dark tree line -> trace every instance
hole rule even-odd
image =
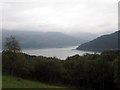
[[[70,57],[69,57],[65,60],[64,61],[59,59],[50,57],[50,58],[45,57],[41,56],[31,56],[21,52],[13,52],[8,50],[4,50],[2,53],[2,63],[3,73],[12,75],[16,76],[23,78],[38,80],[43,82],[58,83],[69,84],[67,85],[75,86],[79,88],[91,88],[95,90],[119,90],[120,88],[120,51],[105,51],[100,54],[86,54],[82,56],[77,55]],[[15,56],[12,55],[16,54],[15,55]],[[14,62],[13,60],[14,58]]]

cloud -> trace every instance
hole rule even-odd
[[[7,29],[11,29],[22,30],[20,29],[26,30],[53,31],[72,32],[78,32],[82,31],[95,33],[96,32],[102,32],[106,31],[117,30],[117,21],[118,17],[117,7],[117,0],[116,1],[114,0],[38,0],[40,1],[34,0],[36,1],[30,0],[28,3],[28,0],[23,1],[19,2],[15,2],[16,1],[12,0],[13,2],[10,2],[4,1],[3,6],[3,28]]]

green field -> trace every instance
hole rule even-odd
[[[59,85],[53,84],[48,84],[40,82],[35,81],[27,80],[17,77],[15,77],[7,75],[3,75],[2,78],[2,88],[7,88],[4,90],[12,90],[13,88],[17,88],[14,90],[20,90],[23,88],[28,88],[28,90],[32,90],[35,88],[40,88],[35,90],[45,90],[43,89],[48,90],[93,90],[91,89],[79,89],[81,88],[78,89],[74,87],[74,88],[70,86]],[[33,89],[29,89],[32,88],[33,88]],[[20,87],[21,89],[19,89]]]
[[[2,81],[3,88],[66,88],[63,86],[59,86],[55,85],[45,84],[40,82],[34,81],[26,80],[16,77],[9,76],[7,75],[3,75],[2,79],[4,80],[2,80],[3,82]]]

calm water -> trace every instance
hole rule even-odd
[[[35,49],[27,50],[23,50],[23,52],[28,54],[31,55],[41,56],[52,57],[56,57],[61,59],[65,59],[69,56],[72,56],[76,54],[82,55],[86,53],[94,54],[93,53],[95,52],[82,51],[76,50],[74,49],[78,46],[71,46],[73,47],[59,48],[53,48],[39,49]]]

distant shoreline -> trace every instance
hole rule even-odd
[[[70,46],[71,47],[57,48],[49,48],[35,49],[25,49],[24,48],[23,53],[26,53],[30,55],[40,56],[51,57],[55,57],[60,59],[64,59],[63,60],[67,58],[68,57],[78,54],[81,56],[82,55],[87,54],[85,53],[94,54],[94,52],[90,51],[85,51],[75,50],[77,49],[75,48],[79,46]]]

